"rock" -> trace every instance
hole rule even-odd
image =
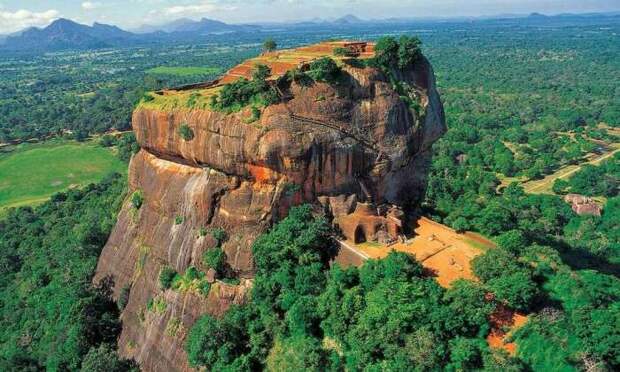
[[[216,282],[217,276],[217,272],[213,269],[212,268],[208,270],[206,274],[206,279],[208,283],[212,284]]]
[[[122,313],[123,329],[119,343],[122,356],[135,358],[145,371],[190,371],[183,345],[185,334],[202,314],[222,315],[229,306],[246,300],[254,272],[251,246],[254,240],[274,223],[284,218],[292,206],[304,203],[321,203],[334,218],[350,214],[363,201],[371,200],[376,205],[390,205],[405,209],[416,207],[423,198],[431,159],[431,146],[446,130],[444,112],[436,89],[432,68],[426,59],[421,59],[411,70],[395,73],[397,78],[415,88],[419,94],[422,107],[421,116],[409,109],[392,87],[384,73],[377,69],[345,67],[347,79],[336,87],[321,82],[307,88],[292,84],[288,95],[291,99],[264,109],[259,121],[248,125],[243,119],[243,113],[229,115],[204,109],[177,108],[169,111],[140,107],[133,113],[132,124],[141,150],[131,161],[129,171],[129,195],[140,189],[145,199],[139,211],[127,200],[99,260],[94,281],[109,275],[115,280],[115,297],[125,288],[131,288],[128,304]],[[158,274],[162,266],[170,265],[181,274],[191,266],[201,268],[203,252],[213,247],[213,239],[199,238],[201,228],[217,228],[225,230],[228,238],[222,247],[227,257],[227,263],[241,281],[237,287],[214,281],[214,276],[207,272],[207,278],[212,284],[208,297],[195,293],[162,292],[158,285]],[[157,296],[165,298],[167,305],[164,314],[143,316],[147,301]],[[195,134],[191,140],[180,139],[179,126],[187,124]]]

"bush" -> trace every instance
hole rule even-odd
[[[183,123],[179,128],[179,134],[183,140],[187,141],[191,141],[194,137],[194,133],[192,129],[185,123]]]
[[[138,372],[139,368],[135,362],[122,359],[119,357],[113,346],[106,344],[102,344],[97,347],[94,347],[90,349],[82,361],[81,370],[83,372],[126,372],[133,371]]]
[[[218,248],[211,249],[207,251],[203,254],[203,262],[206,267],[213,269],[219,274],[223,274],[225,270],[226,266],[226,254],[221,248],[217,247]]]
[[[143,194],[141,190],[137,190],[132,194],[131,198],[131,202],[132,206],[136,209],[140,209],[143,204],[144,200],[144,198]]]
[[[336,63],[334,60],[328,57],[324,57],[310,63],[308,74],[310,77],[316,81],[321,81],[331,83],[335,83],[341,75],[342,70]]]
[[[520,269],[515,256],[507,251],[500,248],[498,249],[490,249],[484,254],[476,257],[472,262],[472,268],[475,275],[485,283],[492,279],[500,277],[508,273],[514,272]]]
[[[127,304],[129,299],[130,294],[131,286],[130,284],[123,286],[120,292],[119,297],[117,304],[118,307],[120,311],[123,311]]]
[[[512,308],[523,311],[527,311],[538,292],[537,284],[532,279],[530,273],[524,270],[513,272],[507,272],[505,275],[492,279],[487,283],[491,291],[495,294],[498,301],[505,303]]]
[[[422,55],[420,47],[421,43],[420,39],[416,37],[409,37],[404,35],[399,39],[398,58],[398,67],[402,70],[412,66]]]
[[[388,37],[383,37],[378,40],[375,47],[375,59],[378,65],[383,67],[388,68],[394,65],[398,62],[399,45],[395,38],[387,36]]]
[[[100,146],[105,147],[111,147],[115,145],[116,143],[116,139],[112,136],[107,134],[102,136],[99,142]]]
[[[160,287],[165,290],[171,288],[173,282],[176,276],[178,275],[176,271],[172,268],[168,266],[165,266],[161,271],[159,277],[159,279]]]
[[[302,71],[298,68],[294,68],[294,69],[289,70],[286,75],[289,80],[294,82],[298,84],[303,87],[307,87],[311,86],[314,82],[310,76],[306,73]]]
[[[117,140],[118,158],[126,162],[127,162],[131,159],[132,155],[136,154],[140,149],[139,145],[137,143],[134,133],[126,133]]]
[[[217,247],[221,247],[223,243],[228,239],[226,231],[221,228],[213,228],[211,232],[212,236],[216,241],[216,245]]]
[[[420,47],[421,43],[420,39],[416,37],[411,37],[404,35],[398,41],[393,37],[383,37],[378,40],[375,49],[375,63],[384,69],[388,69],[396,67],[403,70],[413,65],[422,55]]]
[[[175,225],[179,225],[183,224],[184,220],[184,217],[180,216],[176,216],[174,221]]]
[[[190,365],[194,367],[204,367],[208,370],[249,370],[252,368],[241,368],[240,364],[233,368],[223,368],[227,366],[232,366],[236,359],[249,352],[250,339],[248,333],[249,314],[247,306],[232,306],[220,320],[209,315],[204,315],[192,327],[186,340],[186,349]]]
[[[276,90],[269,85],[266,79],[272,74],[269,66],[258,64],[253,72],[253,81],[242,78],[232,83],[224,85],[217,98],[211,98],[211,105],[213,109],[230,113],[237,111],[251,103],[258,106],[267,106],[279,102],[280,98]]]
[[[567,181],[557,178],[554,182],[552,186],[552,191],[557,194],[560,195],[566,194],[569,187],[570,187],[570,183]]]

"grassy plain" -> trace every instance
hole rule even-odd
[[[7,208],[29,205],[34,205],[44,202],[53,194],[70,188],[81,187],[93,182],[98,182],[107,174],[111,172],[126,172],[127,165],[118,159],[111,149],[103,148],[93,142],[79,143],[74,141],[58,140],[54,140],[39,144],[23,144],[4,149],[0,154],[0,216],[6,213]]]

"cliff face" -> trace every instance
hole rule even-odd
[[[203,313],[222,314],[232,303],[241,303],[246,299],[253,272],[251,245],[255,238],[274,222],[284,217],[291,206],[305,202],[321,205],[335,217],[353,212],[357,200],[371,200],[375,205],[388,204],[406,208],[415,206],[423,195],[431,156],[430,147],[445,131],[444,115],[430,64],[422,59],[409,72],[395,72],[397,78],[413,87],[421,105],[421,110],[411,110],[400,98],[381,71],[371,68],[344,67],[346,81],[336,86],[320,83],[307,87],[292,84],[286,101],[266,108],[257,122],[248,123],[244,112],[229,115],[200,109],[177,109],[166,111],[143,107],[133,113],[133,127],[142,150],[131,161],[129,174],[130,192],[140,190],[145,199],[141,208],[136,209],[127,201],[100,259],[95,280],[107,276],[114,277],[116,297],[130,288],[127,305],[122,313],[123,327],[120,343],[122,353],[139,361],[144,370],[160,371],[189,370],[183,347],[185,333]],[[199,234],[200,228],[223,228],[230,237],[223,246],[229,264],[242,282],[237,286],[217,282],[206,297],[195,291],[160,290],[158,283],[161,267],[168,265],[182,273],[190,266],[205,269],[201,261],[203,253],[217,245],[212,237]],[[193,139],[186,141],[178,134],[181,125],[188,125],[194,133]],[[153,311],[146,308],[150,299],[164,305]]]

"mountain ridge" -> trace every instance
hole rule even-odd
[[[549,15],[534,13],[518,15],[510,14],[491,16],[439,18],[409,18],[363,19],[351,14],[335,19],[314,19],[305,21],[285,22],[270,22],[251,24],[231,24],[208,18],[197,20],[182,18],[160,25],[144,25],[130,32],[116,26],[96,22],[91,26],[81,24],[69,19],[61,18],[42,28],[32,27],[7,35],[0,35],[0,50],[27,54],[51,51],[75,49],[79,50],[144,45],[156,43],[177,42],[202,42],[205,36],[239,32],[270,32],[275,27],[280,30],[329,27],[342,28],[371,25],[447,22],[525,22],[529,24],[544,23],[553,20],[585,20],[598,17],[614,20],[620,17],[620,12],[608,12],[604,13],[584,13],[580,14],[568,13]]]

